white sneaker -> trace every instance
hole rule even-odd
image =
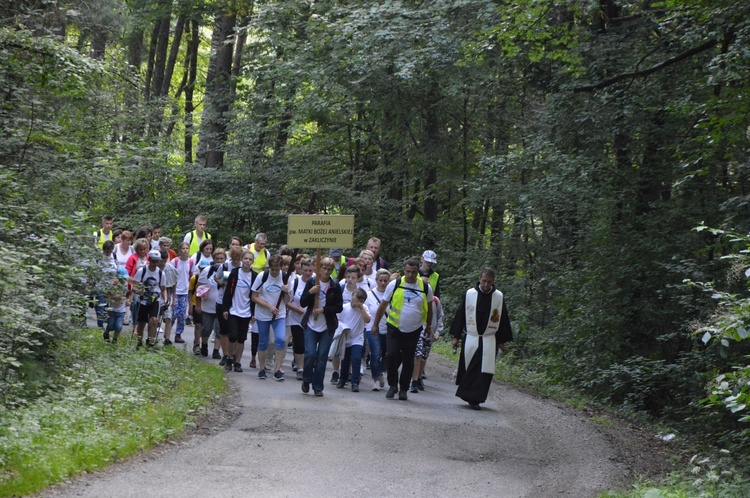
[[[374,382],[372,389],[372,391],[380,391],[380,388],[379,383],[377,379],[375,379]]]

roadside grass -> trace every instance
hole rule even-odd
[[[602,494],[600,498],[691,498],[695,497],[716,498],[747,498],[750,494],[750,481],[743,472],[735,467],[733,461],[728,458],[729,452],[723,450],[714,458],[694,456],[690,461],[687,468],[673,472],[658,484],[647,482],[637,483],[629,490],[614,490]]]
[[[27,406],[11,410],[0,410],[0,496],[16,496],[34,493],[82,472],[98,469],[180,434],[202,410],[227,390],[226,379],[221,368],[197,360],[193,355],[173,348],[158,348],[136,351],[124,333],[118,345],[104,343],[97,329],[87,329],[73,333],[59,348],[53,361],[57,362],[57,375],[54,381],[55,389]]]
[[[635,483],[630,489],[612,490],[599,495],[602,498],[691,498],[695,497],[718,498],[750,498],[750,470],[742,462],[743,458],[733,458],[730,452],[726,450],[711,449],[704,446],[693,450],[696,454],[686,466],[675,470],[658,482],[648,480]],[[607,412],[623,417],[654,432],[659,432],[664,429],[653,422],[645,420],[641,414],[610,410],[593,400],[572,389],[555,383],[542,373],[524,367],[522,363],[516,361],[512,353],[505,353],[496,363],[495,378],[502,382],[535,394],[547,397],[578,409],[594,408],[597,414],[592,416],[592,422],[607,427],[613,425],[613,420]],[[452,353],[452,347],[449,339],[441,339],[433,344],[431,351],[449,359],[457,365],[458,355]]]

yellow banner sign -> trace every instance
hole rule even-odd
[[[288,215],[288,226],[287,245],[293,248],[339,248],[343,249],[352,248],[354,244],[353,238],[354,232],[354,215]]]

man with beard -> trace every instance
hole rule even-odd
[[[485,402],[495,371],[495,359],[503,344],[513,339],[508,315],[502,293],[494,287],[495,274],[492,268],[486,267],[481,270],[478,284],[466,292],[456,312],[451,328],[452,342],[455,348],[464,331],[466,332],[462,344],[456,380],[458,387],[456,395],[468,403],[472,409],[480,410],[480,403]]]

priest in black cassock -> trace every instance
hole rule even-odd
[[[480,403],[485,402],[495,371],[495,361],[498,351],[503,344],[513,339],[509,318],[502,293],[494,287],[495,274],[493,269],[485,267],[481,272],[478,284],[466,292],[452,322],[451,330],[453,346],[457,345],[464,332],[456,380],[458,387],[455,395],[468,402],[471,409],[480,410]]]

